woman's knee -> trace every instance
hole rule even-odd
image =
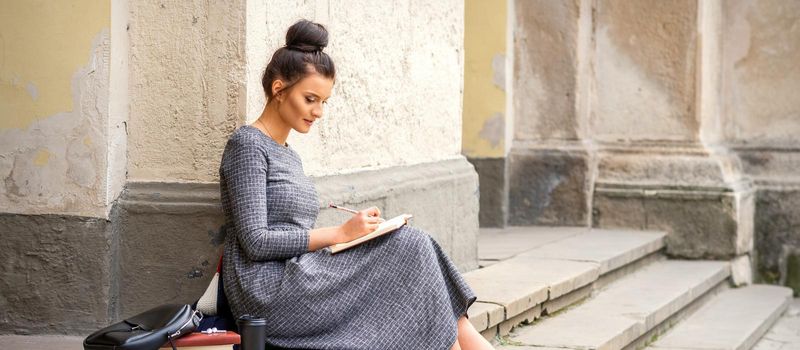
[[[430,246],[430,241],[431,239],[429,234],[422,230],[408,225],[402,226],[398,231],[393,233],[395,237],[399,244],[406,246],[423,248],[428,249]]]

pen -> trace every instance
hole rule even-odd
[[[355,214],[359,213],[358,212],[358,211],[344,207],[338,206],[332,203],[329,203],[329,207],[342,210],[345,211]]]
[[[332,203],[329,203],[329,207],[345,211],[349,212],[353,214],[358,214],[359,212],[355,210],[349,208],[338,206]],[[385,220],[381,218],[379,218],[380,222],[384,222]]]

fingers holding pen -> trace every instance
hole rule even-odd
[[[370,219],[368,222],[372,223],[376,222],[377,223],[381,223],[385,221],[385,220],[380,217],[381,215],[379,208],[373,206],[362,211],[362,212],[366,214]]]

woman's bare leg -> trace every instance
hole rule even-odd
[[[481,350],[494,349],[490,342],[483,337],[474,327],[466,317],[462,316],[458,321],[458,336],[457,343],[462,350]]]
[[[451,349],[452,350],[462,350],[459,344],[458,338],[453,345]]]

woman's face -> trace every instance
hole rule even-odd
[[[334,81],[317,73],[311,73],[289,88],[288,91],[283,91],[280,96],[276,96],[279,102],[278,107],[279,114],[285,123],[293,129],[301,133],[307,133],[315,121],[323,116],[323,105],[330,96]]]

